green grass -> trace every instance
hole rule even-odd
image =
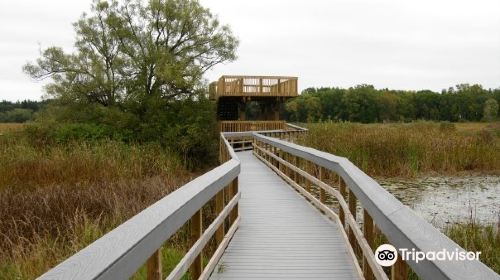
[[[480,225],[470,222],[469,223],[455,224],[448,227],[444,230],[445,234],[460,245],[462,247],[468,251],[481,251],[480,260],[496,272],[500,274],[500,238],[499,225]]]

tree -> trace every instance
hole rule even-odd
[[[26,109],[17,108],[4,112],[0,112],[0,122],[17,123],[22,123],[27,121],[31,119],[33,111],[29,109]]]
[[[203,87],[202,76],[207,70],[220,63],[235,60],[235,50],[238,43],[228,26],[223,25],[206,9],[195,0],[153,0],[145,4],[141,0],[129,1],[104,1],[94,0],[90,15],[84,14],[79,21],[74,24],[76,35],[75,52],[70,54],[57,47],[50,47],[43,51],[35,63],[28,63],[23,70],[34,79],[52,78],[52,82],[46,88],[47,93],[57,98],[70,102],[96,103],[106,106],[133,104],[132,108],[145,111],[144,105],[150,97],[166,100],[181,99],[195,95],[197,88]]]
[[[499,105],[497,101],[495,99],[491,98],[487,100],[486,101],[484,105],[483,117],[485,121],[492,121],[496,119],[499,109]]]
[[[197,167],[196,158],[203,158],[217,151],[217,142],[215,112],[213,104],[205,98],[206,87],[202,74],[217,64],[236,59],[235,52],[238,42],[228,26],[224,25],[196,0],[93,0],[90,14],[84,14],[74,25],[76,35],[75,52],[69,53],[58,47],[50,47],[42,51],[36,62],[26,64],[23,70],[34,79],[52,79],[46,88],[47,93],[55,99],[52,106],[39,114],[38,120],[43,130],[32,130],[44,135],[55,135],[58,130],[65,131],[65,125],[71,128],[87,127],[87,134],[97,131],[98,135],[90,135],[87,139],[112,138],[116,140],[140,142],[158,141],[167,148],[180,153],[187,166]]]

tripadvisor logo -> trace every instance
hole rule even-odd
[[[427,252],[417,251],[413,248],[414,249],[399,248],[399,255],[403,261],[413,261],[416,263],[426,260],[433,261],[437,260],[440,261],[456,261],[475,260],[479,260],[479,256],[482,252],[475,252],[460,250],[457,248],[453,251],[449,251],[445,249],[438,251],[429,251]],[[398,250],[393,246],[389,244],[383,244],[378,247],[375,252],[375,259],[378,264],[385,267],[393,265],[397,260],[398,256]]]
[[[375,257],[376,261],[379,265],[387,267],[387,266],[391,266],[396,262],[398,255],[397,251],[395,247],[389,244],[384,244],[379,246],[375,252]]]

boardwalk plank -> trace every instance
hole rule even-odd
[[[212,275],[210,279],[359,279],[338,225],[322,215],[269,168],[253,156],[251,152],[242,152],[237,154],[241,161],[241,173],[239,177],[239,182],[242,195],[240,202],[241,224]]]

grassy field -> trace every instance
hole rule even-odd
[[[302,144],[347,158],[371,176],[392,177],[412,177],[421,174],[431,173],[452,175],[462,173],[475,173],[500,174],[500,123],[477,123],[463,124],[423,122],[405,124],[367,124],[345,123],[330,123],[308,124],[309,132]]]
[[[155,144],[145,145],[130,145],[119,142],[105,141],[91,143],[79,142],[46,146],[37,146],[21,132],[6,132],[0,139],[0,229],[0,279],[32,279],[92,242],[127,219],[191,179],[196,175],[184,170],[178,157]],[[165,269],[171,269],[173,259],[177,260],[181,258],[182,245],[186,242],[180,242],[179,248],[164,249]]]
[[[124,221],[197,175],[184,170],[178,157],[155,144],[133,145],[110,141],[88,142],[74,142],[41,146],[21,132],[24,125],[0,124],[0,229],[0,279],[32,279],[92,242]],[[368,124],[336,123],[308,124],[309,134],[303,141],[306,145],[347,157],[371,175],[380,176],[415,176],[423,173],[456,174],[463,172],[500,173],[500,124],[473,123],[459,124],[421,122],[410,124]],[[483,250],[482,261],[498,272],[499,235],[494,226],[453,225],[444,232],[467,250]],[[182,256],[186,248],[188,234],[182,232],[171,241],[170,246],[162,251],[164,272],[169,272]],[[145,270],[140,269],[134,279],[145,279]]]
[[[8,132],[21,131],[25,126],[25,124],[21,123],[0,123],[0,134],[6,133]]]

